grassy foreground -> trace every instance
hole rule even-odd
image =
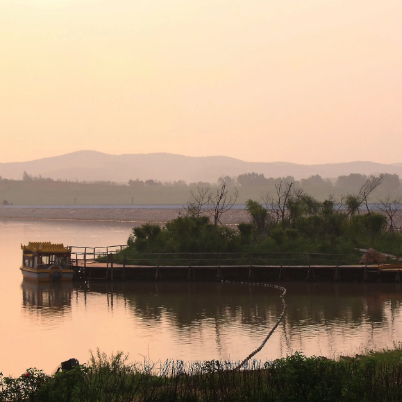
[[[245,370],[235,371],[233,363],[214,361],[198,362],[186,364],[181,361],[169,361],[159,365],[143,364],[129,364],[121,353],[110,358],[98,352],[96,356],[92,356],[90,362],[67,372],[60,372],[48,377],[41,371],[30,369],[23,375],[17,378],[0,376],[0,401],[45,401],[53,402],[132,401],[172,402],[177,401],[305,401],[402,401],[402,349],[399,347],[394,350],[386,350],[382,352],[369,352],[362,356],[335,361],[320,357],[309,358],[297,353],[292,356],[263,364],[256,362],[251,363]]]

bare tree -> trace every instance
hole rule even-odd
[[[388,231],[393,232],[398,228],[396,224],[395,219],[401,212],[402,208],[402,196],[397,197],[393,199],[389,195],[384,199],[380,199],[379,202],[380,203],[379,208],[388,218]]]
[[[232,209],[238,197],[238,191],[235,187],[233,190],[233,193],[230,194],[226,187],[226,182],[222,186],[217,189],[215,193],[211,193],[209,199],[210,206],[209,211],[212,217],[214,225],[215,227],[219,222],[222,226],[221,218],[224,213]]]
[[[292,196],[297,197],[302,194],[302,190],[294,190],[294,182],[284,182],[282,179],[279,183],[275,184],[276,194],[276,199],[272,198],[267,194],[262,197],[267,209],[271,209],[272,213],[276,215],[276,221],[277,223],[281,222],[283,228],[285,227],[287,214],[287,209],[288,203]]]
[[[197,187],[196,191],[191,190],[191,200],[187,204],[185,208],[184,215],[185,216],[197,217],[201,216],[202,212],[206,210],[206,208],[210,202],[211,195],[211,191],[209,187]]]
[[[356,212],[359,213],[359,209],[362,204],[364,204],[369,215],[371,214],[371,212],[368,204],[369,198],[371,194],[382,182],[385,176],[381,174],[379,175],[372,175],[364,182],[359,191],[358,195],[352,195],[350,194],[345,197],[345,204],[348,210],[348,215],[354,215]]]
[[[361,198],[361,203],[365,205],[368,213],[369,214],[371,213],[368,204],[369,197],[374,190],[381,184],[384,179],[384,176],[385,175],[381,174],[377,176],[375,175],[371,175],[361,187],[358,196],[360,200]]]
[[[213,192],[209,187],[197,187],[197,191],[191,191],[191,199],[185,207],[184,216],[193,217],[198,217],[202,215],[211,215],[215,227],[219,222],[222,226],[221,218],[224,213],[232,209],[238,197],[238,191],[235,187],[231,193],[226,187],[226,183],[224,183]]]

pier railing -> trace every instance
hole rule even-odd
[[[72,252],[72,263],[78,265],[85,266],[100,263],[106,264],[107,267],[112,266],[121,266],[125,267],[129,266],[154,267],[222,267],[222,268],[231,266],[242,267],[264,267],[268,266],[273,267],[310,267],[331,266],[331,267],[365,265],[360,263],[362,253],[345,254],[308,253],[262,252],[236,253],[210,253],[206,252],[198,253],[133,253],[128,250],[124,244],[104,247],[73,247]]]
[[[166,266],[210,267],[241,266],[247,267],[251,266],[255,267],[274,266],[282,267],[287,266],[300,266],[304,267],[326,265],[354,265],[359,263],[360,256],[348,254],[327,254],[305,253],[257,253],[167,253],[145,254],[138,256],[134,256],[126,255],[122,262],[128,265],[144,265],[157,266],[161,267]]]

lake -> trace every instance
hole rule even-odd
[[[85,363],[89,357],[89,351],[98,349],[108,354],[124,351],[131,361],[181,359],[186,361],[220,359],[241,360],[258,347],[275,322],[281,308],[279,292],[273,289],[238,284],[186,282],[175,283],[163,282],[104,282],[49,284],[37,284],[23,281],[19,268],[21,264],[21,245],[33,241],[52,241],[77,246],[101,246],[125,244],[133,223],[1,220],[0,225],[0,261],[2,277],[0,283],[0,301],[2,320],[0,351],[0,372],[17,376],[29,367],[37,367],[50,374],[61,361],[74,357]],[[287,289],[286,302],[288,306],[285,319],[264,348],[256,357],[262,360],[280,358],[298,351],[308,355],[319,355],[334,357],[344,354],[355,354],[366,348],[372,349],[390,347],[402,339],[402,290],[400,284],[326,283],[282,283]]]

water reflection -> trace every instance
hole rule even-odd
[[[138,282],[127,282],[125,283],[90,283],[84,292],[105,294],[111,302],[116,299],[123,299],[126,307],[137,317],[141,318],[144,322],[155,323],[160,322],[164,316],[169,315],[171,323],[178,328],[185,328],[193,326],[202,320],[213,320],[218,319],[222,324],[240,318],[242,324],[253,326],[266,326],[266,321],[276,316],[281,308],[278,291],[256,286],[248,286],[237,284],[204,283]]]
[[[143,320],[155,322],[160,321],[165,311],[171,313],[173,321],[177,327],[188,327],[202,319],[214,319],[218,317],[223,323],[241,317],[241,324],[253,326],[265,326],[266,321],[277,315],[281,309],[278,291],[253,285],[211,283],[128,282],[124,283],[91,283],[81,292],[104,294],[112,304],[115,298],[123,299],[126,307]],[[346,325],[359,326],[364,318],[375,324],[386,324],[389,317],[384,312],[384,308],[393,313],[400,310],[402,296],[400,284],[300,283],[282,283],[288,290],[286,297],[287,306],[286,323],[291,328],[308,326],[313,324],[334,323],[342,322]]]
[[[274,289],[251,285],[212,283],[130,282],[97,282],[73,284],[33,284],[24,282],[22,286],[23,292],[23,308],[41,315],[41,326],[53,317],[67,312],[77,319],[87,321],[99,326],[96,332],[87,327],[89,337],[95,337],[101,327],[109,326],[114,330],[105,333],[108,343],[112,343],[118,333],[124,334],[126,349],[130,353],[131,339],[135,339],[144,347],[150,348],[157,352],[156,358],[172,357],[187,360],[219,358],[243,358],[256,348],[274,324],[281,311],[279,292]],[[303,283],[282,283],[287,289],[286,302],[288,307],[284,321],[258,357],[262,359],[280,357],[300,351],[308,355],[316,354],[330,356],[348,351],[355,354],[360,346],[381,347],[391,346],[402,337],[402,293],[398,284]]]
[[[37,283],[25,280],[24,279],[21,285],[22,291],[22,306],[27,312],[34,313],[38,313],[44,316],[52,317],[61,315],[71,312],[71,303],[74,287],[72,282],[43,282]]]
[[[70,309],[73,290],[80,303],[86,304],[88,298],[96,294],[105,298],[105,306],[112,310],[117,299],[123,301],[125,308],[145,323],[156,325],[166,318],[172,326],[179,330],[195,328],[204,320],[213,320],[218,327],[235,322],[253,332],[266,329],[267,325],[273,323],[280,312],[281,306],[277,291],[252,285],[209,283],[132,282],[120,283],[92,283],[82,284],[62,283],[58,284],[50,283],[35,284],[24,281],[22,285],[23,295],[23,307],[29,310],[41,310],[41,314],[51,315]],[[388,327],[400,309],[402,299],[400,285],[394,284],[284,283],[288,290],[286,300],[288,306],[286,314],[286,328],[288,332],[299,331],[316,326],[326,326],[330,332],[332,328],[339,327],[360,330],[363,323],[369,322],[375,327]]]

